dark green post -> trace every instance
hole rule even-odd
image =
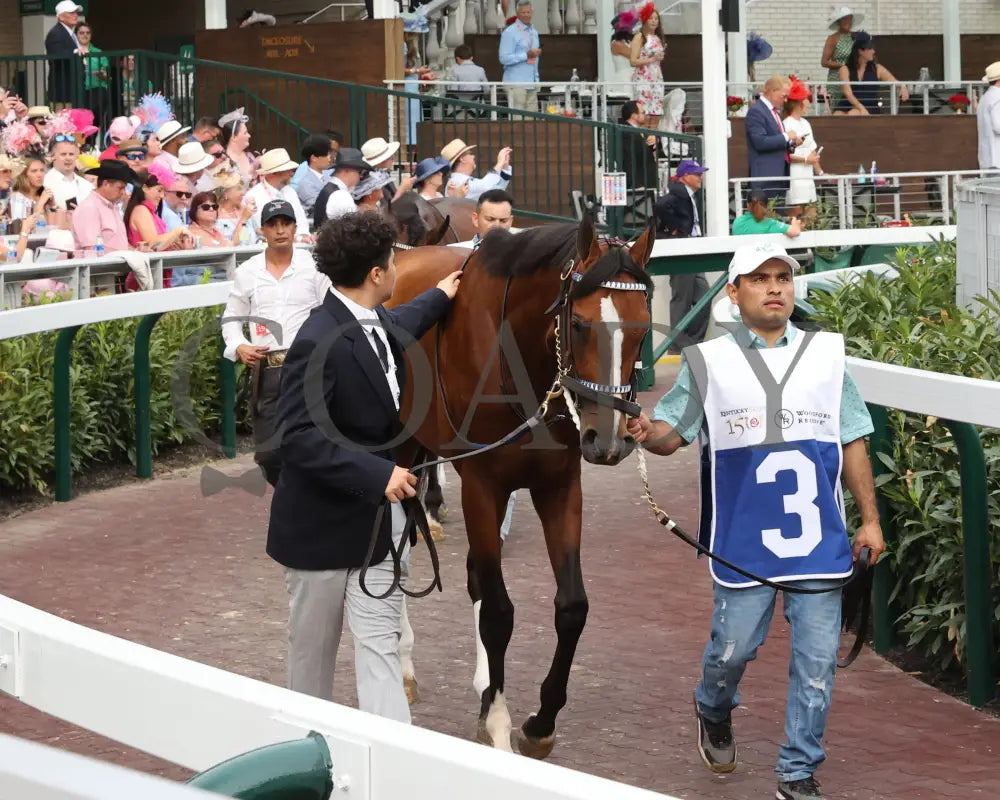
[[[222,409],[221,422],[221,435],[223,451],[227,458],[236,458],[236,424],[235,417],[236,395],[236,382],[235,363],[223,355],[220,359],[220,384]]]
[[[985,457],[978,431],[972,424],[944,420],[944,424],[951,432],[956,444],[960,458],[960,472],[964,555],[963,560],[966,631],[967,681],[969,701],[973,706],[982,707],[994,698],[996,689],[993,666],[995,655],[992,632],[993,612],[991,605],[992,591],[992,577],[988,523],[987,482]]]
[[[316,732],[311,732],[307,738],[267,746],[232,758],[186,781],[189,785],[224,796],[252,800],[277,800],[281,798],[300,800],[327,800],[333,792],[333,767],[331,754],[324,738]]]
[[[74,338],[81,326],[72,326],[60,330],[56,342],[53,366],[53,399],[55,466],[56,479],[55,498],[59,503],[71,500],[72,484],[71,443],[70,432],[70,374],[71,352]]]
[[[894,620],[896,615],[891,609],[889,600],[892,590],[893,575],[888,558],[883,558],[876,567],[873,580],[873,620],[874,650],[881,654],[888,652],[894,644]],[[880,453],[891,454],[892,443],[889,428],[888,410],[882,406],[867,404],[873,422],[874,430],[871,436],[869,453],[873,474],[876,478],[887,472],[887,468],[876,455]],[[881,491],[876,488],[876,499],[883,536],[887,543],[893,541],[892,528],[892,520],[888,502]]]
[[[141,478],[152,478],[151,392],[149,343],[152,330],[162,313],[143,316],[136,330],[134,356],[136,464],[136,475]]]

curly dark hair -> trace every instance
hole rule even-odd
[[[325,223],[320,229],[314,248],[314,256],[318,270],[330,278],[334,286],[355,288],[363,284],[368,273],[376,266],[385,268],[389,260],[397,233],[395,225],[375,212],[360,211],[341,216]]]

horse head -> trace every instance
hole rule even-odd
[[[557,316],[551,336],[555,340],[558,327],[557,351],[566,403],[579,430],[582,455],[591,464],[616,465],[631,453],[636,443],[626,429],[626,415],[635,399],[636,388],[634,369],[650,320],[648,302],[653,282],[645,270],[655,242],[655,229],[651,224],[631,246],[602,243],[589,216],[580,225],[577,240],[577,261],[564,271],[561,297],[554,306]]]
[[[399,242],[409,247],[414,247],[449,243],[444,241],[451,231],[450,217],[443,214],[431,204],[413,192],[404,195],[390,206],[389,213],[396,221],[399,232]],[[457,241],[453,234],[452,240]]]

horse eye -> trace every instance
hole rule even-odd
[[[574,332],[579,332],[584,329],[584,325],[582,321],[579,317],[574,316],[571,321],[571,327]]]

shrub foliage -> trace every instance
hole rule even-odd
[[[963,547],[958,452],[948,429],[936,418],[891,411],[889,415],[893,451],[880,457],[888,471],[875,481],[889,502],[896,535],[887,539],[887,556],[895,577],[893,604],[901,612],[896,624],[907,636],[906,644],[943,670],[963,663],[966,641],[963,583]],[[982,311],[973,312],[955,304],[956,260],[954,243],[940,243],[929,247],[901,249],[896,256],[899,278],[889,281],[873,275],[812,299],[820,325],[844,333],[848,355],[904,366],[995,381],[1000,373],[1000,306],[995,295],[985,301]],[[980,429],[988,467],[988,493],[996,641],[1000,641],[1000,546],[1000,432],[995,429]]]
[[[135,460],[134,349],[138,318],[85,325],[75,337],[71,368],[71,446],[73,473],[77,474],[96,463]],[[219,309],[194,309],[164,314],[153,329],[150,344],[152,434],[154,453],[166,445],[176,444],[218,432],[221,416],[219,362],[221,352],[218,324]],[[52,377],[57,331],[0,340],[0,492],[9,493],[30,489],[45,493],[54,472]],[[200,431],[187,430],[179,423],[171,383],[178,362],[190,363],[189,397]]]

